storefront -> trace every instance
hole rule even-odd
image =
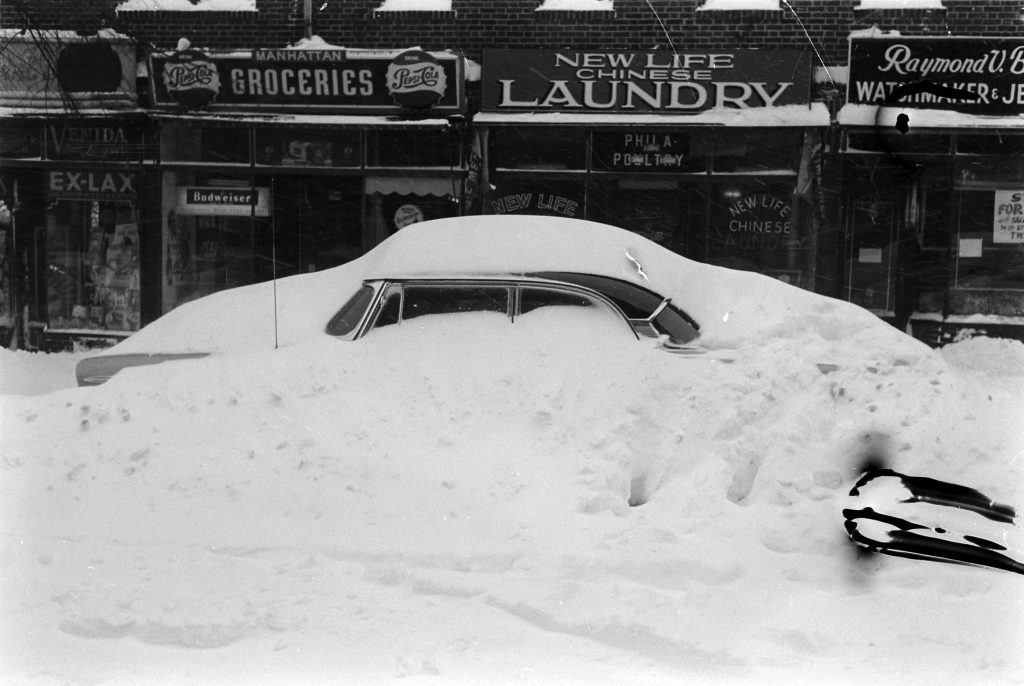
[[[149,66],[160,145],[162,247],[159,290],[162,313],[192,299],[223,289],[336,266],[356,258],[408,223],[460,214],[465,165],[463,159],[464,70],[461,58],[443,52],[324,49],[259,50],[216,54],[187,50],[152,56]]]
[[[764,273],[813,290],[818,270],[821,204],[818,200],[823,133],[830,123],[826,106],[810,101],[810,55],[796,51],[773,51],[741,50],[718,53],[596,52],[537,50],[491,50],[484,53],[481,113],[474,118],[475,148],[481,157],[479,207],[483,213],[559,214],[618,225],[641,234],[681,254],[704,262]]]
[[[7,65],[0,98],[0,156],[4,166],[0,179],[0,231],[3,247],[0,258],[3,285],[0,295],[0,324],[6,345],[53,348],[113,342],[138,329],[145,313],[140,282],[147,242],[155,248],[157,237],[149,233],[143,201],[155,151],[152,134],[135,100],[135,46],[126,38],[109,32],[86,38],[67,31],[48,34],[8,36],[1,57]]]
[[[935,345],[963,335],[981,334],[1024,338],[1024,118],[1024,91],[1019,82],[1024,69],[1024,39],[948,37],[931,38],[877,37],[851,39],[848,104],[838,114],[843,133],[843,188],[846,235],[846,297],[911,330],[915,336]]]

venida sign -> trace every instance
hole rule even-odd
[[[773,51],[741,50],[721,52],[642,52],[485,50],[484,55],[482,109],[489,111],[536,111],[677,113],[698,112],[714,108],[761,108],[795,104],[808,105],[810,96],[810,56],[803,51]]]
[[[989,115],[1024,114],[1024,38],[930,38],[887,37],[883,38],[854,38],[850,43],[848,102],[852,104],[884,104],[902,86],[927,81],[973,94],[972,99],[943,97],[930,90],[915,89],[914,93],[889,103],[897,107],[939,109]]]

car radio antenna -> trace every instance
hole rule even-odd
[[[271,210],[270,215],[271,241],[271,263],[272,269],[273,291],[274,329],[274,346],[275,350],[279,348],[278,330],[279,332],[278,321],[277,278],[276,237],[276,214]],[[269,196],[268,201],[272,202],[275,186],[273,176],[270,181]]]

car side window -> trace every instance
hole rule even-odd
[[[537,321],[570,326],[586,326],[591,323],[601,327],[600,331],[620,331],[624,333],[631,332],[631,326],[615,308],[602,300],[585,294],[557,288],[525,285],[520,287],[518,312],[514,320],[526,322]]]
[[[407,285],[404,289],[404,295],[401,320],[404,321],[422,316],[484,311],[504,313],[508,313],[509,287],[444,285],[433,286]]]
[[[523,315],[543,307],[594,307],[594,301],[580,294],[550,289],[524,287],[520,289],[518,314]]]
[[[679,343],[688,343],[698,338],[700,334],[689,318],[668,302],[666,305],[652,321],[653,327],[661,334],[667,334],[672,342]]]
[[[326,328],[326,333],[335,336],[342,336],[350,334],[356,329],[373,299],[374,293],[374,288],[364,284],[351,297],[334,316],[329,322]]]
[[[390,286],[385,296],[373,325],[376,328],[399,323],[401,306],[402,293],[400,287]]]

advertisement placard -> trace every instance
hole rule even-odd
[[[183,215],[230,216],[253,216],[266,217],[270,215],[270,197],[269,188],[209,187],[178,187],[177,192],[178,199],[177,211]]]
[[[1024,191],[998,190],[994,192],[994,225],[993,242],[998,243],[1024,244]]]

